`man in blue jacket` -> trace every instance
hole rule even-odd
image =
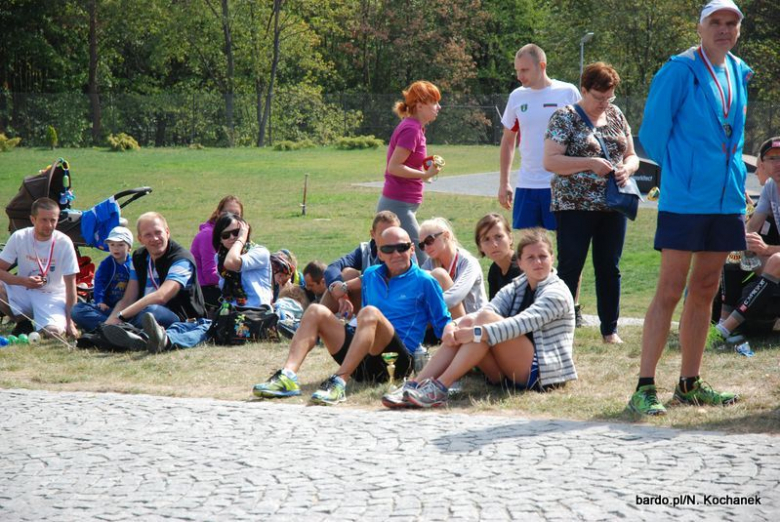
[[[357,316],[357,327],[345,325],[323,305],[312,304],[307,309],[293,338],[285,365],[267,381],[254,386],[253,393],[257,396],[266,398],[295,396],[300,395],[297,373],[306,357],[320,337],[334,360],[340,365],[335,374],[328,378],[312,396],[312,402],[319,404],[334,404],[345,401],[346,382],[351,378],[360,381],[384,381],[389,377],[381,354],[393,352],[397,354],[395,376],[404,377],[412,372],[414,353],[420,349],[427,325],[431,323],[438,338],[454,328],[439,283],[427,272],[422,270],[412,261],[414,247],[407,232],[396,225],[385,230],[376,240],[382,264],[367,267],[362,276],[362,298],[363,306]]]
[[[711,305],[718,288],[720,271],[729,252],[746,248],[744,227],[746,170],[742,157],[748,82],[753,71],[730,51],[738,41],[743,14],[732,0],[713,0],[702,9],[698,29],[702,44],[672,58],[654,77],[646,105],[640,139],[650,157],[663,167],[655,247],[661,254],[661,268],[656,292],[645,317],[639,384],[629,403],[631,410],[644,415],[663,415],[666,410],[657,398],[654,378],[657,364],[665,347],[674,310],[687,284],[688,291],[683,310],[679,335],[682,355],[680,379],[673,398],[683,404],[729,405],[738,400],[735,394],[715,391],[700,379],[699,374],[711,313]]]

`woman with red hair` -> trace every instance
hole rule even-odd
[[[388,148],[384,187],[377,206],[377,212],[387,210],[394,212],[400,219],[401,227],[406,230],[414,244],[419,243],[419,225],[416,219],[416,212],[423,200],[423,182],[438,175],[441,168],[434,163],[426,169],[423,164],[427,154],[425,127],[437,118],[440,108],[441,93],[436,86],[426,81],[416,81],[403,92],[404,100],[396,103],[393,111],[402,119],[392,134]],[[422,264],[428,257],[420,249],[417,253],[418,262]]]

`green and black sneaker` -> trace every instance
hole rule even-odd
[[[658,401],[656,386],[651,384],[639,387],[637,391],[632,396],[628,404],[629,408],[636,413],[642,415],[654,416],[665,415],[666,411],[665,407]]]
[[[731,405],[737,402],[739,398],[737,394],[729,392],[716,392],[710,385],[698,378],[689,392],[683,393],[678,383],[674,393],[674,399],[682,404],[699,406],[700,405],[723,406]]]

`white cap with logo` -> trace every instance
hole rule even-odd
[[[706,18],[716,12],[722,10],[726,10],[734,12],[738,16],[740,23],[744,17],[743,14],[736,4],[731,0],[712,0],[704,6],[701,12],[700,21],[699,23],[703,23]]]

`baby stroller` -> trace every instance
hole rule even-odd
[[[121,210],[134,201],[152,192],[151,187],[143,187],[125,190],[115,194],[86,211],[72,209],[71,205],[75,197],[72,190],[72,178],[68,162],[62,158],[41,170],[38,174],[24,178],[18,193],[6,206],[6,212],[9,218],[8,230],[12,233],[17,230],[31,226],[30,215],[33,202],[42,197],[47,197],[59,203],[60,215],[57,230],[67,235],[72,241],[76,249],[80,270],[77,280],[79,295],[82,299],[88,300],[92,294],[95,267],[90,257],[81,255],[80,247],[91,247],[107,251],[105,240],[112,228],[119,225],[126,225],[127,221],[121,217]]]

